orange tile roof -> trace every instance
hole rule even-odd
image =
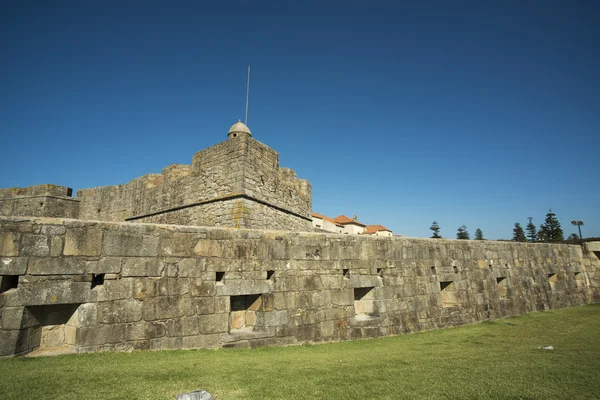
[[[376,232],[383,231],[387,231],[392,232],[391,230],[381,225],[368,225],[365,227],[365,231],[362,233],[371,234],[375,234]]]
[[[336,223],[344,224],[353,223],[361,226],[365,226],[365,225],[357,221],[355,221],[351,218],[348,217],[344,215],[339,215],[339,216],[334,218],[334,221],[338,222]]]
[[[333,219],[324,215],[323,215],[316,213],[313,212],[312,215],[313,217],[322,219],[329,222],[334,224],[337,225],[341,225]]]

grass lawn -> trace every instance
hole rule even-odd
[[[536,399],[600,399],[600,304],[538,313],[474,325],[388,338],[339,343],[281,348],[235,349],[88,354],[35,358],[16,358],[0,359],[0,399],[173,399],[174,394],[200,389],[208,390],[218,399],[387,399],[450,399],[461,398]],[[540,350],[537,346],[552,345],[555,350]]]

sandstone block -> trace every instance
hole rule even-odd
[[[129,257],[124,259],[122,267],[122,275],[125,277],[158,277],[162,276],[165,265],[156,258],[142,257]]]
[[[113,280],[105,280],[103,285],[97,286],[93,289],[97,294],[97,301],[107,301],[124,299],[132,297],[132,279],[128,278]]]
[[[269,282],[264,281],[252,280],[236,280],[232,281],[227,281],[225,284],[216,286],[217,291],[217,295],[225,295],[229,296],[238,295],[257,294],[268,293],[272,291],[272,287]]]
[[[200,334],[204,334],[222,333],[228,331],[229,323],[229,314],[214,314],[212,315],[202,315],[198,317]]]
[[[143,304],[142,301],[131,299],[120,300],[107,302],[102,302],[98,303],[98,323],[109,324],[131,322],[141,321],[142,317],[142,308]]]
[[[193,249],[193,253],[198,256],[207,257],[220,257],[223,251],[221,243],[216,240],[212,240],[202,239],[198,241]]]
[[[190,281],[190,293],[192,297],[196,297],[213,296],[216,294],[216,286],[215,282],[209,281],[195,280]]]
[[[159,255],[168,256],[179,256],[188,257],[194,255],[193,250],[196,243],[195,239],[192,235],[186,234],[174,234],[168,237],[162,236],[159,241],[158,248]]]
[[[0,275],[22,275],[26,273],[27,269],[27,261],[28,261],[26,257],[0,257]]]
[[[184,258],[178,262],[178,269],[180,277],[184,277],[197,278],[202,276],[202,272],[204,272],[205,268],[205,263],[204,259],[188,258]]]
[[[211,314],[215,313],[215,301],[214,297],[203,297],[199,298],[193,299],[194,306],[196,314],[200,315],[204,315]]]
[[[68,227],[65,237],[65,243],[63,253],[65,255],[92,256],[99,256],[101,252],[102,240],[102,232],[100,228],[96,227]]]
[[[7,356],[15,354],[17,347],[17,343],[19,334],[19,330],[6,331],[8,330],[0,330],[0,356]]]
[[[28,268],[28,274],[33,275],[75,275],[84,274],[85,272],[86,261],[81,259],[68,257],[69,258],[30,258]]]
[[[50,253],[51,257],[58,257],[62,255],[64,242],[62,237],[58,236],[51,236]]]
[[[331,300],[332,304],[337,305],[354,305],[354,293],[352,289],[341,289],[337,290],[331,290]]]
[[[144,320],[149,321],[165,319],[182,317],[185,313],[183,297],[181,296],[170,296],[166,297],[157,297],[144,300],[143,305],[143,316]]]
[[[98,304],[100,303],[86,303],[80,305],[77,310],[75,315],[78,327],[82,327],[93,326],[97,324]]]
[[[273,327],[278,326],[282,326],[287,325],[289,321],[288,318],[288,310],[279,311],[261,312],[257,313],[257,326],[271,326]]]
[[[167,335],[171,337],[184,336],[190,336],[199,334],[199,326],[198,317],[194,316],[189,317],[183,317],[181,318],[168,320],[166,324],[167,330]]]
[[[17,330],[21,328],[23,317],[24,307],[7,307],[3,308],[1,312],[0,323],[1,328],[5,330]]]
[[[50,250],[48,243],[48,238],[44,235],[24,234],[22,240],[22,244],[21,253],[24,255],[44,257],[45,256],[49,256]]]
[[[166,330],[165,323],[152,321],[151,322],[145,321],[141,321],[135,323],[127,324],[127,330],[126,332],[128,340],[141,340],[148,341],[152,339],[164,337],[166,334]]]
[[[19,255],[19,250],[18,246],[19,240],[19,234],[14,232],[0,232],[0,256],[10,257],[14,257]]]
[[[90,283],[73,282],[69,280],[52,280],[37,283],[25,284],[20,285],[14,296],[7,299],[7,306],[25,306],[44,305],[61,304],[84,303],[92,302],[96,300],[95,293],[90,288]]]
[[[102,257],[95,263],[90,263],[86,265],[86,273],[102,273],[117,274],[121,272],[121,266],[124,258],[118,257]]]
[[[102,254],[105,256],[119,256],[142,257],[155,257],[158,253],[158,238],[152,236],[137,234],[130,234],[126,232],[108,232],[104,235],[104,239],[102,245]]]

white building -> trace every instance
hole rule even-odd
[[[392,231],[381,225],[366,225],[358,221],[358,219],[356,215],[352,218],[342,215],[332,218],[312,212],[312,219],[313,227],[330,232],[346,234],[365,234],[392,237]]]

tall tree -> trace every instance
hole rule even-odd
[[[470,238],[469,234],[465,225],[463,225],[458,228],[456,237],[459,239],[469,240]]]
[[[528,223],[526,228],[527,232],[527,236],[530,242],[536,242],[538,239],[536,226],[532,223],[532,217],[528,217],[529,223]]]
[[[483,233],[481,229],[479,228],[477,228],[475,232],[475,236],[474,239],[477,240],[484,240]]]
[[[526,242],[527,240],[525,233],[520,223],[516,222],[514,226],[513,233],[513,241],[522,242]]]
[[[540,240],[548,242],[553,242],[560,241],[564,240],[563,231],[562,231],[560,223],[556,217],[556,214],[550,209],[546,216],[545,223],[540,226],[540,230],[538,232],[538,236]]]
[[[578,240],[579,238],[578,234],[574,233],[573,233],[566,239],[569,240]]]
[[[439,224],[435,221],[434,221],[429,229],[432,230],[433,234],[431,237],[432,238],[442,238],[440,235],[440,229]]]

